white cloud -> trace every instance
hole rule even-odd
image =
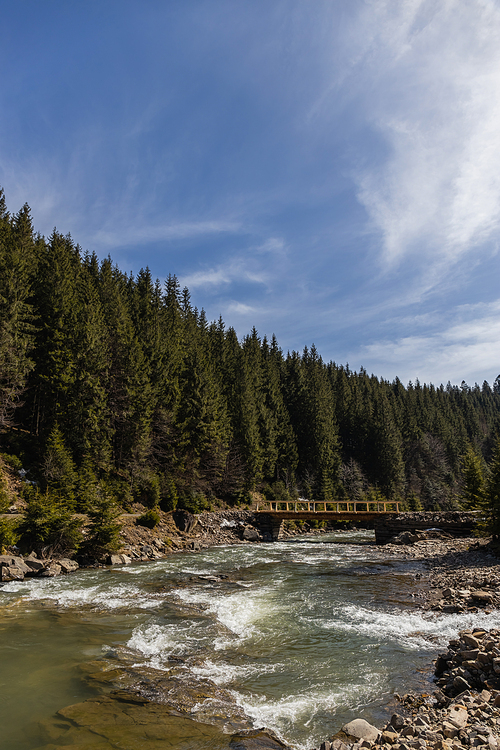
[[[185,239],[212,234],[227,233],[237,233],[241,226],[237,223],[223,220],[176,222],[153,225],[149,225],[144,218],[137,226],[129,227],[124,230],[98,230],[88,239],[103,248],[110,247],[124,247],[144,243],[176,239]]]
[[[419,335],[401,337],[395,340],[376,341],[366,346],[361,347],[360,351],[350,355],[349,361],[358,361],[371,371],[389,378],[397,376],[403,381],[418,379],[436,384],[450,380],[455,383],[460,383],[464,378],[471,385],[477,380],[480,384],[485,378],[493,381],[500,372],[500,299],[493,303],[473,306],[463,306],[457,309],[456,316],[460,320],[437,332]]]
[[[347,41],[352,46],[350,76],[344,71],[342,85],[353,87],[353,94],[366,110],[366,116],[388,145],[388,154],[369,166],[358,170],[355,176],[359,187],[359,199],[365,205],[376,229],[383,237],[383,265],[390,269],[412,252],[433,263],[435,276],[426,280],[430,286],[438,282],[447,265],[493,237],[500,224],[500,8],[493,0],[447,0],[437,3],[426,0],[379,0],[365,3]]]
[[[252,314],[257,312],[256,308],[236,301],[233,301],[228,304],[226,308],[227,312],[245,316],[249,314]]]

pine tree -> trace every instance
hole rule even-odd
[[[483,462],[471,446],[462,460],[462,477],[463,487],[461,497],[462,507],[467,510],[478,510],[484,507],[485,497],[485,483]]]
[[[4,194],[0,188],[0,430],[13,424],[16,409],[21,405],[29,374],[35,365],[30,357],[33,344],[33,314],[30,299],[32,279],[35,263],[35,245],[29,207],[26,206],[11,220],[6,210]]]
[[[500,533],[500,435],[495,443],[491,462],[489,468],[488,478],[486,484],[486,498],[487,514],[490,530],[495,534]]]

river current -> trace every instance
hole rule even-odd
[[[221,736],[240,726],[266,726],[300,750],[315,747],[356,715],[380,725],[396,706],[393,694],[431,688],[431,660],[459,630],[473,624],[491,628],[500,626],[498,613],[469,615],[422,613],[413,597],[416,573],[422,572],[421,562],[400,560],[372,544],[372,531],[357,531],[269,544],[216,547],[197,553],[181,553],[157,562],[102,570],[82,570],[73,575],[4,584],[0,589],[0,725],[4,750],[33,750],[46,744],[37,726],[63,707],[89,699],[99,691],[148,683],[160,701],[162,689],[175,704],[175,686],[195,686],[215,684],[221,692],[176,707],[184,715],[219,728]],[[212,737],[207,745],[193,737],[192,747],[226,748],[225,742]],[[101,670],[101,682],[86,677]]]

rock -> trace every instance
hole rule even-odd
[[[276,735],[270,730],[263,728],[259,729],[242,731],[232,735],[229,746],[233,750],[278,750],[282,749],[289,750],[289,746],[280,741]]]
[[[245,540],[250,541],[259,541],[260,539],[260,535],[258,531],[254,528],[252,527],[246,527],[243,532],[242,538]]]
[[[337,738],[330,743],[330,749],[333,750],[349,750],[348,746],[341,740],[341,739]]]
[[[29,569],[31,573],[40,573],[44,569],[46,565],[46,561],[43,561],[36,558],[32,558],[31,556],[24,560]]]
[[[62,570],[61,566],[55,561],[51,561],[40,573],[40,577],[54,577],[61,574]]]
[[[450,710],[448,718],[449,722],[458,729],[460,729],[466,726],[468,719],[468,712],[466,708],[459,705],[454,705]]]
[[[455,738],[458,734],[458,728],[450,722],[444,720],[443,725],[443,733],[446,738],[451,739]]]
[[[116,565],[131,564],[131,558],[126,555],[122,554],[113,554],[108,557],[108,561],[107,561],[109,565]]]
[[[464,643],[472,649],[479,649],[480,644],[478,640],[473,636],[468,633],[462,632],[464,633],[460,633],[462,639]]]
[[[3,564],[0,568],[0,581],[4,582],[8,582],[16,580],[24,580],[24,571],[16,565],[9,565]]]
[[[453,679],[452,685],[455,695],[470,689],[471,686],[469,684],[462,676],[458,675]]]
[[[351,736],[357,739],[364,739],[376,741],[380,733],[378,729],[363,719],[359,718],[348,723],[342,727],[342,731]]]
[[[75,561],[70,559],[64,558],[57,561],[60,566],[62,573],[67,574],[75,571],[79,568],[79,564]]]
[[[177,510],[172,513],[175,524],[179,530],[188,533],[190,533],[197,523],[197,519],[194,515],[189,512],[185,510]]]
[[[5,566],[10,567],[14,566],[18,568],[25,574],[30,572],[30,568],[26,564],[21,556],[11,555],[0,555],[0,567]]]
[[[484,604],[489,604],[493,602],[493,595],[489,592],[480,590],[476,590],[471,592],[471,598],[474,600]]]
[[[395,744],[398,741],[399,737],[397,733],[397,732],[390,731],[385,729],[382,733],[381,740],[382,743],[387,743],[391,745]]]

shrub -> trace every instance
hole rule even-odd
[[[134,498],[144,505],[149,508],[153,508],[159,505],[160,501],[160,482],[158,476],[153,474],[141,477],[137,481],[134,494]]]
[[[117,520],[120,511],[114,500],[102,491],[99,491],[96,495],[92,506],[87,509],[87,513],[89,520],[86,530],[86,538],[81,547],[80,551],[83,556],[99,556],[107,552],[115,551],[120,548],[120,530],[121,526]]]
[[[17,529],[18,525],[18,521],[13,519],[0,519],[0,551],[1,555],[5,552],[5,548],[16,544],[19,538],[19,534]]]
[[[136,524],[142,526],[152,529],[156,527],[160,522],[161,518],[159,513],[155,508],[150,509],[136,520]]]
[[[202,493],[191,492],[193,493],[186,494],[180,497],[177,504],[177,508],[185,510],[194,514],[200,513],[204,511],[211,511],[212,507],[211,504]]]
[[[54,554],[64,554],[77,550],[82,538],[80,527],[80,520],[76,518],[58,494],[46,490],[42,495],[37,488],[29,487],[24,492],[27,505],[24,517],[18,526],[20,542],[23,547],[34,550],[43,555]]]
[[[0,455],[0,459],[8,466],[14,471],[20,472],[23,468],[21,459],[17,456],[4,453]]]
[[[5,473],[1,463],[0,464],[0,513],[6,512],[10,504],[10,497],[9,497],[7,481]]]

